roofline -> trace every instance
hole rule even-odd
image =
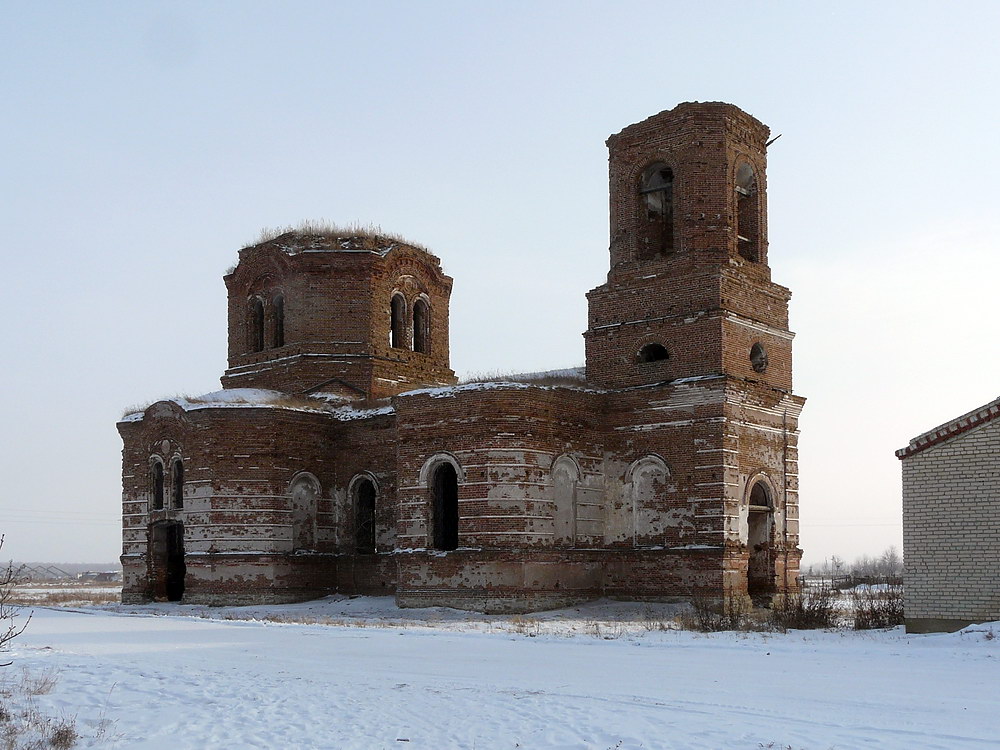
[[[895,455],[902,460],[933,446],[951,439],[1000,417],[1000,398],[997,399],[924,433],[910,440],[907,446],[896,451]]]

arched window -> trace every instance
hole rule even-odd
[[[265,340],[264,336],[265,320],[263,301],[256,297],[251,304],[250,327],[250,344],[252,352],[259,352],[263,350]]]
[[[432,512],[433,547],[440,550],[455,550],[458,545],[458,479],[455,467],[450,462],[443,462],[435,469],[431,479],[431,485],[433,501]]]
[[[640,205],[637,239],[639,244],[637,256],[641,259],[648,259],[674,251],[673,210],[673,174],[671,168],[662,162],[656,162],[648,167],[643,173],[639,189]]]
[[[669,470],[663,459],[655,455],[648,455],[634,462],[626,473],[626,497],[631,506],[632,522],[632,542],[634,546],[644,546],[662,543],[663,516],[668,512],[666,495],[670,476]]]
[[[376,552],[375,516],[376,500],[376,488],[373,482],[367,478],[362,478],[355,484],[355,532],[356,552],[360,554],[371,554]]]
[[[669,354],[667,350],[662,344],[654,343],[650,343],[642,347],[639,352],[637,358],[639,363],[647,363],[665,360],[669,359]]]
[[[577,489],[580,473],[576,462],[568,456],[562,456],[554,462],[551,470],[552,498],[555,506],[553,510],[554,530],[556,544],[575,544],[577,537],[577,519],[578,515],[577,494]]]
[[[426,301],[422,299],[418,299],[414,304],[413,311],[413,339],[414,341],[413,350],[422,353],[429,353],[430,345],[429,316],[429,310]]]
[[[292,550],[314,550],[316,542],[317,506],[320,493],[320,486],[318,481],[312,474],[302,473],[293,480],[290,486],[290,504],[292,531]]]
[[[273,316],[274,320],[273,337],[273,348],[283,347],[285,342],[284,319],[284,300],[283,295],[279,294],[273,299]]]
[[[743,257],[756,263],[759,259],[759,219],[758,192],[755,174],[751,165],[744,163],[737,169],[735,190],[737,195],[737,224],[736,231],[739,254]]]
[[[151,466],[151,496],[153,510],[162,510],[164,506],[164,468],[162,462],[158,459],[153,459]]]
[[[172,504],[173,508],[179,509],[183,508],[184,502],[184,469],[182,460],[179,458],[174,460],[171,467],[171,484]]]
[[[397,294],[392,296],[390,304],[390,345],[394,348],[406,348],[405,333],[405,318],[406,308],[405,301],[401,295]]]

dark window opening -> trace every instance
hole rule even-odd
[[[155,510],[161,510],[164,506],[164,471],[162,463],[158,460],[152,464],[152,508]]]
[[[264,307],[263,302],[259,299],[255,299],[252,306],[250,343],[252,351],[259,352],[264,349],[264,330],[265,324]]]
[[[770,496],[765,484],[763,482],[759,482],[753,486],[750,495],[749,503],[751,510],[770,510],[771,505]]]
[[[273,304],[274,306],[273,312],[274,318],[273,347],[275,348],[283,346],[285,342],[284,321],[284,302],[282,294],[275,297]]]
[[[429,319],[427,303],[423,300],[417,300],[414,305],[413,314],[413,321],[414,351],[422,353],[429,353]]]
[[[371,554],[376,552],[375,519],[376,490],[373,481],[366,479],[358,481],[356,490],[355,513],[356,552],[360,554]]]
[[[763,373],[766,369],[768,365],[768,356],[766,351],[760,343],[756,343],[751,347],[750,354],[750,359],[753,370],[758,373]]]
[[[443,463],[435,470],[432,481],[433,499],[433,512],[432,516],[433,530],[433,547],[440,550],[455,550],[458,545],[458,482],[456,469],[449,463]]]
[[[670,357],[667,350],[663,345],[656,343],[653,343],[643,346],[638,355],[638,361],[641,363],[646,363],[666,360]]]
[[[744,163],[738,169],[736,175],[737,211],[737,222],[736,231],[739,254],[748,260],[755,262],[759,261],[759,226],[758,193],[754,169],[748,164]]]
[[[640,186],[640,207],[637,237],[639,259],[647,259],[672,252],[674,248],[673,174],[671,168],[659,161],[644,170]]]
[[[395,295],[391,298],[390,309],[390,343],[392,348],[405,348],[405,302],[401,295]]]
[[[178,509],[183,508],[184,488],[184,469],[182,461],[179,459],[174,461],[172,468],[172,501],[173,507]]]

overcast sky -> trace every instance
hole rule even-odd
[[[0,103],[4,294],[0,380],[0,528],[8,537],[0,556],[26,560],[111,561],[120,553],[120,440],[114,424],[125,407],[176,394],[215,391],[226,364],[225,270],[261,228],[317,219],[378,225],[429,246],[456,280],[451,305],[452,366],[459,373],[548,369],[582,364],[587,291],[603,282],[608,266],[607,135],[685,100],[734,102],[783,136],[769,150],[769,256],[774,280],[792,289],[796,392],[809,398],[800,424],[802,544],[807,564],[833,554],[849,558],[901,544],[899,463],[892,453],[911,437],[1000,395],[997,324],[999,139],[1000,3],[534,2],[474,3],[0,2]]]

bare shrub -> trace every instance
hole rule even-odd
[[[850,591],[850,600],[852,607],[854,628],[858,630],[874,629],[894,627],[904,622],[903,586],[892,583],[881,584],[858,586]]]
[[[641,618],[641,625],[648,631],[666,631],[674,629],[674,625],[673,621],[668,621],[659,616],[650,608],[646,606],[643,610]]]
[[[11,641],[22,633],[32,618],[30,613],[23,622],[19,622],[21,608],[14,603],[14,585],[17,574],[11,561],[4,570],[0,567],[0,611],[0,650],[8,648]],[[0,534],[0,549],[4,542],[4,536]],[[0,665],[1,666],[8,666],[13,662],[7,662]]]
[[[778,597],[771,611],[771,622],[781,631],[792,629],[819,629],[836,628],[839,624],[839,615],[837,607],[837,592],[827,587],[812,589],[806,589],[799,593]]]
[[[714,632],[734,630],[758,630],[762,627],[752,616],[752,604],[747,596],[738,596],[714,597],[702,593],[692,596],[692,611],[680,618],[681,627],[702,632]]]

